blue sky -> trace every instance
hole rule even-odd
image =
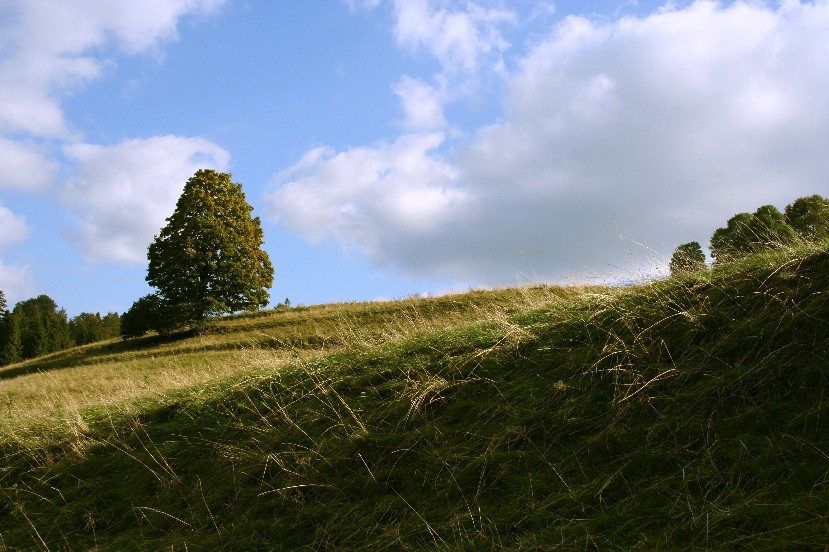
[[[272,300],[306,304],[384,298],[541,282],[571,283],[659,276],[676,244],[696,240],[702,243],[733,214],[770,203],[781,208],[800,196],[829,192],[829,103],[829,4],[826,0],[765,2],[662,1],[234,0],[4,0],[0,6],[0,288],[11,303],[46,293],[73,316],[82,312],[124,311],[146,292],[146,247],[171,213],[185,181],[200,167],[231,172],[262,220],[266,248],[276,269]]]

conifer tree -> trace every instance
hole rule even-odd
[[[20,334],[20,314],[15,312],[6,310],[0,320],[0,365],[11,364],[22,360],[22,348]]]
[[[46,294],[17,303],[12,311],[7,317],[7,335],[4,352],[7,362],[14,362],[18,360],[32,358],[67,348],[73,344],[66,313]]]

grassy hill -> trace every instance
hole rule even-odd
[[[0,550],[553,550],[674,549],[825,550],[829,542],[829,253],[824,247],[754,256],[717,270],[625,289],[537,287],[383,303],[330,305],[277,311],[221,320],[209,334],[176,341],[151,339],[95,344],[0,370]]]

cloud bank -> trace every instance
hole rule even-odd
[[[640,270],[650,257],[667,258],[676,244],[695,239],[705,244],[715,228],[732,215],[770,202],[781,208],[799,196],[825,192],[829,169],[824,156],[829,147],[829,71],[829,1],[787,2],[773,6],[755,2],[720,3],[701,0],[681,9],[667,6],[646,16],[597,21],[575,16],[564,18],[523,51],[513,53],[498,31],[500,25],[514,24],[517,15],[491,11],[469,2],[464,13],[452,13],[424,2],[395,3],[395,39],[399,47],[426,51],[441,62],[442,71],[431,84],[403,76],[395,88],[406,116],[406,132],[395,141],[343,151],[312,150],[292,169],[277,175],[270,198],[272,216],[281,224],[312,239],[333,238],[346,248],[357,248],[380,266],[394,267],[409,276],[440,276],[475,283],[509,283],[517,277],[559,280],[564,274]],[[506,91],[498,120],[479,128],[462,129],[462,137],[450,139],[443,132],[445,103],[464,98],[441,93],[441,83],[452,79],[473,86],[480,71],[499,76]],[[482,64],[474,51],[507,59],[507,63]]]

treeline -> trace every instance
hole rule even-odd
[[[17,303],[12,310],[8,310],[4,293],[0,289],[0,365],[9,364],[61,350],[72,346],[85,344],[118,336],[120,332],[120,316],[112,311],[103,317],[99,314],[83,313],[69,320],[66,313],[47,294]]]
[[[730,218],[725,227],[719,228],[713,233],[709,243],[709,248],[714,265],[735,260],[750,254],[778,247],[829,240],[829,201],[818,194],[797,199],[782,212],[772,205],[761,206],[753,213],[740,213]],[[674,252],[669,264],[669,268],[672,275],[706,269],[706,258],[699,243],[695,241],[679,245]]]

